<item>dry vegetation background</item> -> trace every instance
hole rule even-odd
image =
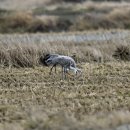
[[[3,33],[14,33],[19,32],[17,33],[31,32],[29,33],[38,32],[51,32],[72,31],[94,30],[103,29],[118,29],[116,28],[125,29],[130,29],[130,16],[129,18],[130,10],[130,4],[126,1],[119,2],[119,1],[120,0],[108,2],[110,1],[99,1],[93,2],[95,1],[80,0],[74,1],[76,0],[48,0],[50,1],[44,0],[37,0],[39,1],[33,0],[24,1],[16,0],[7,0],[3,1],[0,1],[0,8],[1,6],[0,13],[0,32]]]
[[[130,6],[129,1],[126,0],[121,2],[118,0],[105,2],[102,0],[94,0],[92,1],[82,0],[28,0],[24,1],[18,0],[0,0],[0,81],[0,130],[91,130],[95,130],[99,129],[106,130],[129,130],[130,118],[130,30]],[[61,70],[59,67],[57,74],[49,75],[49,68],[42,65],[39,60],[41,56],[48,53],[57,53],[72,56],[75,60],[78,66],[83,72],[80,77],[68,76],[67,80],[61,80]],[[91,36],[92,40],[80,40],[84,37],[76,37],[80,35]],[[77,38],[77,41],[70,40],[68,36],[72,36],[70,38]],[[112,34],[114,38],[107,38]],[[62,36],[66,36],[64,41]]]

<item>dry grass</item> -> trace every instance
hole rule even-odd
[[[13,33],[18,32],[22,33],[27,32],[38,32],[36,31],[42,32],[40,31],[45,32],[46,32],[52,27],[49,28],[49,26],[51,26],[52,26],[49,22],[49,25],[47,28],[46,26],[48,25],[44,22],[46,21],[42,22],[44,21],[37,18],[30,13],[24,12],[18,12],[16,13],[12,13],[9,15],[7,15],[1,18],[0,27],[0,31],[3,33]]]
[[[114,61],[115,57],[112,56],[116,54],[115,53],[117,48],[121,46],[126,46],[129,50],[129,38],[124,39],[120,40],[117,39],[113,40],[114,39],[107,40],[107,37],[106,40],[96,41],[88,41],[80,43],[72,42],[68,42],[66,36],[66,43],[65,41],[63,42],[61,36],[61,41],[56,39],[57,35],[60,39],[60,34],[50,34],[54,37],[51,39],[56,41],[52,42],[46,42],[46,37],[50,36],[49,35],[49,34],[42,35],[42,34],[31,35],[27,34],[23,35],[18,35],[14,34],[16,35],[1,35],[0,48],[0,65],[3,66],[28,67],[39,66],[39,59],[43,54],[50,53],[55,53],[67,55],[71,56],[75,55],[75,59],[77,63],[84,62],[101,62]],[[94,33],[88,33],[91,37]],[[74,33],[70,33],[70,35],[75,36]],[[115,56],[120,57],[120,51],[118,56],[118,54]],[[129,62],[129,58],[125,59]],[[100,34],[103,35],[104,31]],[[63,35],[67,35],[67,32],[66,34],[64,33]],[[85,33],[86,32],[82,33],[85,34]],[[121,57],[120,60],[122,60]],[[129,53],[128,56],[129,57]]]
[[[82,4],[74,4],[76,5],[70,4],[61,4],[50,6],[39,7],[34,10],[34,14],[41,15],[51,15],[63,17],[70,20],[73,23],[72,26],[68,27],[69,30],[79,30],[98,29],[104,28],[105,29],[118,28],[122,28],[129,29],[129,25],[130,21],[129,12],[130,4],[128,3],[102,2],[97,3],[95,2],[85,2]]]
[[[62,4],[62,3],[66,4],[70,3],[68,4],[74,3],[72,4],[77,3],[82,3],[90,1],[93,2],[106,2],[106,0],[29,0],[25,1],[17,0],[1,0],[0,3],[0,8],[2,8],[14,10],[29,10],[33,9],[42,5],[46,5],[47,7],[48,3],[50,5],[58,4]],[[129,2],[129,0],[107,0],[110,2],[115,2],[120,3],[121,1],[124,2]]]
[[[80,30],[95,29],[99,29],[103,28],[104,29],[118,28],[122,29],[121,28],[129,29],[130,25],[129,26],[130,20],[129,14],[130,12],[130,8],[129,10],[130,5],[128,4],[115,4],[109,3],[111,4],[104,3],[100,4],[100,3],[97,4],[91,3],[87,5],[85,4],[82,8],[88,10],[83,15],[79,16],[79,17],[72,27],[70,27],[70,30]],[[80,6],[76,8],[81,8]]]
[[[11,13],[7,15],[7,14],[1,17],[0,20],[1,20],[0,23],[0,32],[3,33],[23,33],[27,32],[31,33],[42,32],[56,32],[63,31],[61,30],[67,31],[68,29],[72,24],[70,21],[70,20],[63,19],[54,17],[50,17],[46,18],[47,17],[42,18],[37,16],[35,16],[31,13],[25,12],[13,12],[15,13]]]
[[[0,8],[3,8],[9,10],[30,10],[36,8],[36,7],[41,5],[42,4],[46,4],[51,1],[49,0],[29,0],[25,1],[17,0],[3,0],[5,1],[1,0],[0,3]]]
[[[71,31],[75,31],[79,30],[81,31],[85,30],[110,29],[116,29],[114,28],[123,29],[129,29],[130,27],[130,16],[129,18],[130,10],[130,3],[124,3],[104,2],[100,3],[90,2],[84,2],[80,4],[78,3],[57,3],[56,1],[56,4],[42,4],[31,10],[21,11],[17,12],[17,11],[6,10],[4,9],[0,10],[0,32],[3,33],[13,33],[20,32],[18,33],[31,32],[52,32]]]

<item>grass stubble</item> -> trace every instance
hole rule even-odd
[[[1,39],[1,45],[0,54],[5,58],[1,58],[0,77],[0,129],[3,130],[26,130],[39,129],[37,130],[50,129],[58,130],[67,129],[77,130],[92,129],[107,129],[130,123],[130,65],[128,61],[115,61],[112,55],[117,46],[121,44],[126,44],[128,42],[128,38],[119,44],[118,45],[116,40],[112,41],[101,41],[101,43],[94,42],[90,44],[90,42],[85,44],[85,43],[76,44],[74,43],[62,43],[57,42],[52,44],[53,43],[43,44],[39,43],[35,44],[29,44],[27,39],[26,44],[19,44],[23,42],[20,40],[18,45],[13,44],[13,40]],[[66,80],[61,80],[61,71],[59,67],[57,74],[49,75],[49,68],[39,65],[38,60],[39,56],[44,52],[45,53],[49,52],[58,53],[69,55],[73,55],[73,51],[77,52],[78,49],[78,54],[76,53],[78,67],[82,69],[83,73],[80,77],[76,78],[70,77]],[[93,52],[86,49],[91,48],[90,50],[95,50],[100,52],[100,56],[104,56],[101,61],[97,61],[93,60],[89,52]],[[11,61],[17,57],[22,63],[18,64],[17,60]],[[25,66],[19,66],[24,63],[29,63],[31,66],[27,66],[29,64],[24,64]],[[105,60],[105,55],[107,55],[108,60]],[[6,63],[3,59],[7,59]]]
[[[109,128],[128,123],[130,123],[130,111],[129,113],[130,106],[129,101],[130,103],[130,87],[129,89],[130,81],[130,67],[129,63],[120,63],[111,62],[107,63],[99,63],[82,64],[83,74],[78,79],[70,78],[64,81],[60,80],[60,69],[58,74],[49,76],[49,68],[42,67],[28,68],[16,68],[10,69],[8,68],[0,70],[0,82],[1,86],[0,91],[0,105],[1,103],[0,110],[1,117],[0,119],[1,125],[1,129],[64,129],[64,128],[68,129],[103,128]]]

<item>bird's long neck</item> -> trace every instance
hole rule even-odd
[[[77,69],[74,67],[70,66],[70,70],[73,70],[75,74],[77,73]]]

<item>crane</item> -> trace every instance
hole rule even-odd
[[[45,55],[42,61],[43,64],[47,66],[52,66],[50,70],[50,74],[51,74],[54,67],[55,67],[55,73],[56,71],[56,66],[59,65],[62,67],[62,78],[65,76],[66,79],[66,75],[70,69],[71,70],[75,73],[76,76],[78,72],[82,72],[81,71],[80,69],[76,67],[76,64],[73,58],[68,56],[56,54],[48,54],[46,55]]]

